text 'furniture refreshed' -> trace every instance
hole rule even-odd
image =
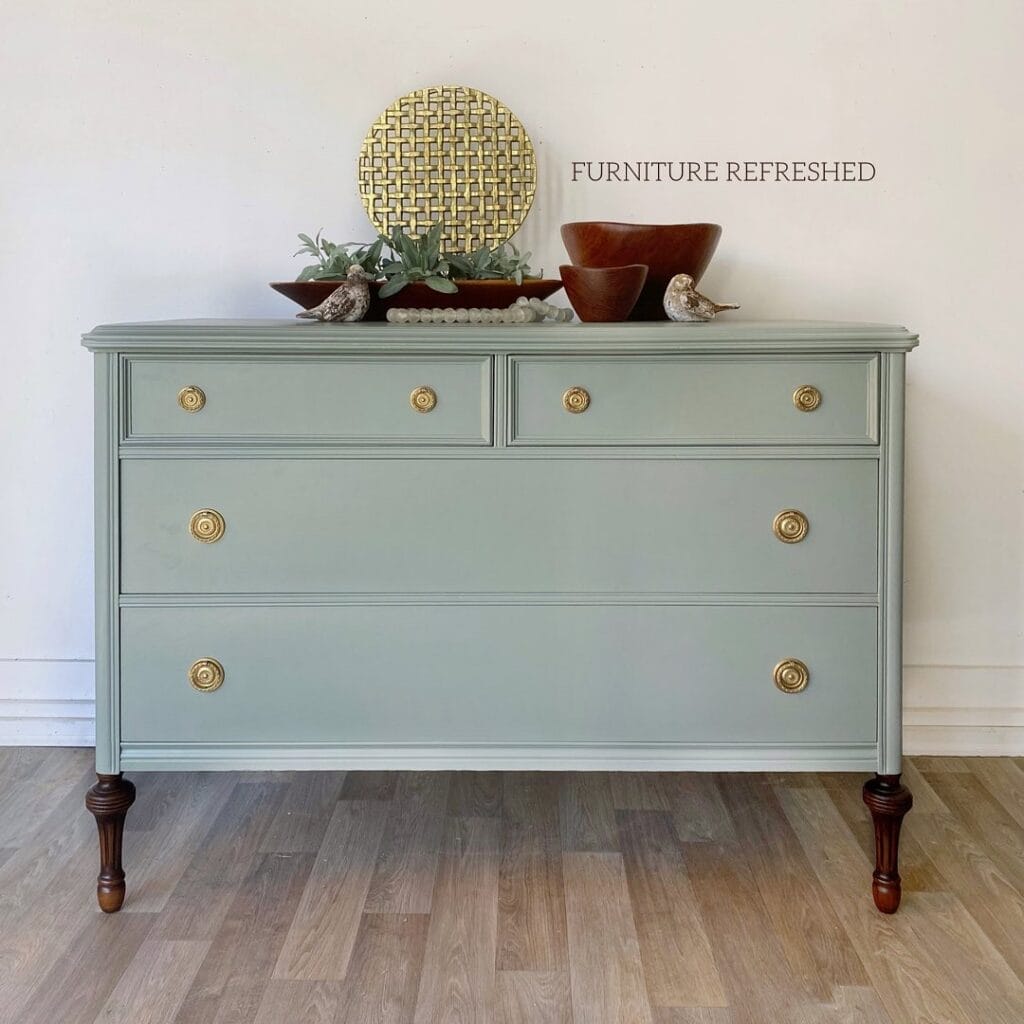
[[[99,905],[117,911],[125,895],[120,836],[135,793],[123,770],[386,768],[873,771],[863,790],[876,833],[875,903],[887,913],[899,906],[898,836],[912,798],[901,784],[901,538],[904,360],[917,338],[900,327],[802,322],[414,327],[269,321],[193,321],[106,326],[85,336],[96,357],[97,632],[97,783],[86,797],[100,832]]]

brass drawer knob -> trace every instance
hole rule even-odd
[[[203,390],[197,386],[191,385],[183,388],[178,393],[177,400],[180,407],[187,412],[192,413],[200,411],[206,405],[206,396]]]
[[[818,408],[822,400],[821,392],[815,387],[810,385],[804,385],[797,388],[793,394],[793,404],[799,411],[810,412]]]
[[[775,535],[779,540],[785,543],[798,543],[806,537],[809,529],[809,521],[803,513],[795,509],[788,509],[779,512],[774,518],[772,528]]]
[[[798,693],[806,689],[809,681],[809,670],[803,662],[796,659],[786,659],[775,666],[773,676],[775,684],[780,691],[790,694]]]
[[[425,413],[429,412],[434,409],[437,403],[437,396],[435,391],[431,388],[427,386],[422,386],[414,389],[410,395],[410,403],[412,408],[418,412]]]
[[[221,663],[212,658],[205,658],[195,661],[188,670],[188,678],[192,687],[201,692],[211,692],[218,689],[224,682],[225,672]]]
[[[585,412],[590,404],[591,399],[590,395],[586,389],[582,387],[574,386],[565,391],[562,397],[562,403],[564,407],[568,412],[576,414]]]
[[[219,540],[224,535],[226,523],[223,516],[217,511],[213,509],[200,509],[191,516],[189,523],[189,531],[192,537],[201,543],[213,543]]]

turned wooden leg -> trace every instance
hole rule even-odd
[[[122,865],[122,845],[124,825],[127,812],[135,800],[135,786],[120,774],[110,775],[98,774],[96,784],[86,793],[85,806],[95,817],[99,833],[100,870],[97,881],[97,899],[101,910],[109,914],[118,911],[123,904],[125,893],[125,875]]]
[[[868,780],[863,787],[863,798],[872,815],[875,837],[876,865],[873,875],[872,891],[875,904],[879,911],[890,914],[897,910],[901,900],[901,880],[898,870],[899,837],[903,818],[912,807],[913,801],[910,791],[900,783],[900,775],[876,775],[874,779]]]

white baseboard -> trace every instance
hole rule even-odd
[[[95,741],[94,710],[94,664],[92,660],[49,660],[3,659],[0,663],[0,746],[92,746]]]
[[[962,756],[1024,756],[1024,666],[935,666],[907,665],[904,671],[904,749],[907,754]]]
[[[904,742],[906,754],[952,755],[1024,756],[1024,666],[933,666],[911,665],[905,667],[904,694]],[[13,660],[0,660],[0,746],[23,745],[86,746],[94,744],[93,661],[81,660]]]

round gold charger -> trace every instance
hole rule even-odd
[[[449,85],[424,88],[401,97],[383,111],[369,129],[359,154],[359,191],[369,218],[377,230],[387,234],[396,224],[418,236],[436,222],[444,224],[442,248],[448,251],[471,251],[483,244],[493,247],[506,242],[521,226],[533,202],[537,183],[536,156],[530,139],[520,120],[499,100],[479,90]]]

